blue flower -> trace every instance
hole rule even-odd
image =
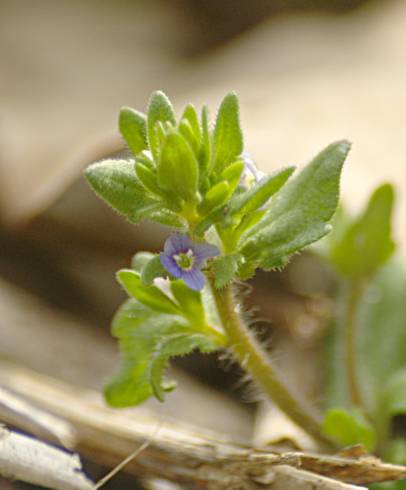
[[[172,234],[166,241],[164,245],[164,251],[160,255],[160,260],[164,268],[174,277],[183,279],[187,286],[196,291],[200,290],[204,287],[205,281],[205,276],[200,270],[204,265],[205,260],[211,257],[215,257],[220,253],[216,246],[204,243],[195,243],[186,236],[179,234]]]

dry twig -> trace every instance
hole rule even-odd
[[[0,475],[6,477],[20,480],[55,490],[91,490],[93,486],[81,471],[81,464],[77,455],[72,455],[29,437],[0,428]]]
[[[256,489],[260,483],[268,481],[270,474],[279,475],[281,465],[309,471],[316,474],[346,482],[361,484],[402,478],[406,476],[405,468],[384,463],[372,457],[358,459],[293,452],[281,453],[236,444],[217,435],[169,421],[165,421],[151,443],[127,468],[139,477],[159,477],[179,483],[199,485],[211,489]],[[4,364],[0,371],[0,382],[17,392],[27,394],[39,406],[65,419],[73,425],[77,431],[78,451],[99,462],[111,465],[117,464],[129,454],[141,443],[150,439],[160,421],[157,415],[143,409],[117,411],[106,407],[101,401],[98,393],[77,388],[30,371]],[[335,486],[318,486],[314,488],[339,488]],[[325,485],[325,480],[320,480]]]

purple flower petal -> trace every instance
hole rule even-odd
[[[244,163],[245,167],[240,180],[240,184],[244,184],[247,179],[250,173],[254,178],[255,182],[259,181],[261,177],[261,173],[256,166],[251,156],[248,151],[242,151],[244,152],[240,155]]]
[[[165,242],[164,247],[164,251],[165,255],[172,256],[178,254],[182,252],[187,252],[188,249],[192,248],[193,243],[187,236],[176,233],[168,238]]]
[[[197,269],[193,269],[189,271],[183,271],[182,274],[182,279],[183,279],[187,286],[193,290],[197,291],[201,290],[204,286],[205,282],[205,277],[201,271]]]
[[[160,256],[160,260],[162,265],[168,272],[174,276],[174,277],[179,278],[182,276],[183,272],[174,259],[170,256],[165,253],[161,253]]]
[[[205,259],[219,255],[219,249],[215,246],[210,244],[202,243],[194,243],[192,248],[195,259],[195,266],[200,267],[203,263]]]

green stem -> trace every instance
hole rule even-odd
[[[356,324],[358,307],[364,289],[363,282],[354,279],[350,284],[346,306],[344,332],[345,357],[347,382],[350,397],[352,404],[360,408],[363,406],[363,402],[359,384],[358,381],[356,359]]]
[[[280,374],[265,351],[246,325],[238,313],[231,285],[219,291],[212,285],[213,293],[219,316],[225,331],[229,339],[231,349],[243,368],[248,372],[269,397],[289,418],[324,446],[335,447],[334,443],[322,433],[322,417],[308,404],[297,396],[292,394],[285,384]]]

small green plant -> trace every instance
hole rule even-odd
[[[387,393],[378,399],[371,394],[368,408],[357,375],[357,364],[368,349],[365,345],[361,355],[354,340],[358,314],[378,323],[370,311],[357,312],[370,281],[384,281],[385,277],[376,277],[376,272],[388,259],[394,248],[390,233],[390,218],[393,196],[392,188],[386,184],[376,191],[363,215],[353,221],[338,212],[335,229],[324,242],[324,256],[337,270],[346,289],[343,336],[346,350],[346,367],[330,365],[330,371],[341,374],[346,370],[346,386],[336,386],[338,382],[331,375],[327,386],[329,409],[325,416],[306,402],[286,385],[271,356],[261,345],[247,326],[234,283],[252,277],[257,269],[270,270],[284,267],[293,255],[327,235],[332,229],[331,222],[338,206],[340,174],[350,146],[346,140],[330,144],[294,176],[295,167],[287,167],[268,175],[260,174],[244,149],[237,96],[232,92],[223,99],[212,128],[206,106],[199,115],[193,105],[187,105],[178,121],[168,98],[161,92],[155,92],[150,99],[147,114],[125,107],[120,111],[119,128],[132,154],[131,158],[123,160],[107,160],[93,164],[86,171],[86,177],[93,190],[113,208],[133,223],[148,220],[168,226],[173,231],[159,254],[140,252],[134,256],[131,267],[118,272],[117,279],[130,296],[113,319],[112,333],[118,338],[122,355],[121,369],[105,389],[106,401],[117,408],[135,405],[154,395],[161,401],[175,386],[174,382],[165,380],[164,371],[169,359],[195,351],[210,352],[227,349],[258,385],[287,415],[325,447],[362,443],[371,451],[380,440],[387,449],[388,419],[406,408],[387,385]],[[406,377],[398,373],[399,362],[393,360],[390,371],[396,372],[390,382],[394,385],[405,384]],[[375,416],[379,411],[377,404],[385,404],[385,416]],[[339,342],[329,342],[333,351]],[[345,402],[339,397],[345,392]]]

